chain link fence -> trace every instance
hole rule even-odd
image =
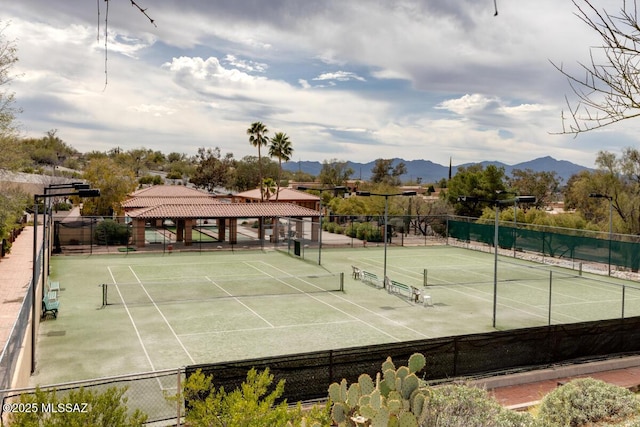
[[[64,383],[40,387],[39,391],[48,392],[55,391],[56,399],[60,403],[70,392],[79,390],[90,391],[96,394],[101,394],[112,388],[126,388],[123,398],[126,402],[129,416],[138,410],[147,415],[147,424],[155,426],[173,426],[181,424],[184,413],[184,402],[180,399],[172,399],[182,387],[185,377],[185,368],[159,371]],[[1,426],[11,425],[10,414],[12,406],[18,408],[21,397],[26,398],[33,397],[36,392],[36,388],[22,388],[24,389],[1,390],[2,404],[0,411]],[[70,402],[79,405],[79,409],[89,411],[93,408],[83,405],[89,402]],[[48,412],[55,411],[56,406],[52,406]],[[39,410],[46,410],[46,403]]]
[[[29,322],[32,306],[32,290],[31,286],[28,282],[26,285],[27,291],[16,320],[12,328],[8,339],[0,355],[0,390],[9,389],[12,385],[15,372],[19,357],[22,350],[23,341],[29,330],[30,322]],[[0,399],[3,398],[2,392],[0,392]]]

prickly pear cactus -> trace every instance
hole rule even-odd
[[[332,402],[339,402],[343,400],[341,394],[340,389],[340,385],[337,383],[332,383],[329,388],[329,398],[330,398]]]
[[[347,387],[347,383],[344,379],[339,383],[333,383],[329,388],[329,396],[334,403],[331,414],[332,420],[340,426],[349,426],[353,425],[351,420],[353,416],[365,418],[371,427],[417,427],[425,409],[425,402],[428,397],[428,390],[420,388],[421,381],[415,373],[425,368],[426,362],[425,356],[415,353],[409,360],[409,366],[401,366],[396,368],[391,358],[387,358],[382,365],[382,374],[377,373],[375,383],[369,375],[365,374],[360,375],[357,382]]]
[[[398,426],[401,427],[418,427],[418,423],[416,417],[410,412],[403,412],[398,418]]]
[[[345,423],[347,421],[347,417],[349,412],[349,410],[343,402],[335,402],[332,407],[331,414],[332,419],[339,424]]]
[[[421,371],[426,365],[426,359],[424,355],[420,353],[415,353],[410,356],[408,363],[408,368],[412,374]]]
[[[371,393],[374,389],[375,385],[371,377],[367,374],[361,374],[358,379],[358,384],[359,384],[362,395],[367,395]]]
[[[370,418],[371,420],[371,427],[385,427],[389,425],[390,415],[387,409],[386,408],[382,408],[381,410],[377,412],[374,416]]]
[[[408,375],[410,374],[409,368],[406,367],[406,366],[402,366],[398,368],[396,372],[396,376],[403,379]]]
[[[393,369],[388,369],[383,373],[384,379],[384,387],[381,383],[381,390],[383,395],[387,396],[389,391],[396,390],[396,371]]]
[[[418,389],[419,385],[419,380],[416,375],[412,373],[404,378],[401,385],[400,391],[402,395],[403,399],[409,399],[414,391]]]
[[[358,406],[359,402],[360,399],[362,395],[361,393],[359,384],[355,383],[350,386],[348,390],[346,403],[350,408],[354,408]]]
[[[388,357],[382,365],[382,372],[387,371],[385,370],[391,369],[395,371],[396,368],[391,358],[392,357]]]

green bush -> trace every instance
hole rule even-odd
[[[603,422],[616,423],[633,418],[637,418],[640,414],[640,404],[634,394],[628,390],[602,381],[590,378],[583,378],[574,380],[554,390],[544,397],[539,408],[538,419],[541,424],[548,427],[563,426],[575,427],[592,425]]]
[[[108,219],[98,223],[94,232],[94,238],[99,245],[126,245],[128,242],[130,234],[129,228],[126,224],[122,224],[110,219]]]
[[[344,228],[343,229],[343,233],[350,237],[368,241],[369,242],[383,242],[383,235],[378,227],[374,227],[371,223],[353,223]]]
[[[199,369],[186,380],[183,389],[186,408],[185,420],[187,425],[201,426],[238,427],[291,426],[329,426],[329,404],[322,407],[315,407],[307,411],[302,410],[300,403],[295,408],[290,409],[286,401],[277,402],[284,392],[284,380],[279,381],[272,389],[273,376],[268,369],[261,372],[252,369],[248,372],[246,381],[237,389],[229,392],[214,386],[212,376],[205,376]]]
[[[25,408],[34,408],[37,410],[12,412],[8,426],[33,427],[93,427],[112,426],[135,427],[144,425],[148,416],[137,409],[128,416],[127,398],[123,396],[127,388],[110,387],[105,392],[100,393],[82,388],[73,390],[61,397],[56,390],[45,392],[37,388],[35,394],[21,394],[20,403]]]
[[[340,224],[333,222],[324,222],[323,225],[323,230],[327,231],[328,232],[338,234],[342,234],[344,233],[344,229]]]
[[[447,385],[431,389],[430,396],[425,402],[428,414],[422,426],[445,427],[526,427],[535,425],[535,419],[528,413],[516,412],[503,407],[484,390],[479,388],[461,385]]]
[[[71,210],[73,206],[71,204],[63,202],[61,202],[53,205],[54,212],[55,211],[69,211]]]

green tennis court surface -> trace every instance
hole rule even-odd
[[[51,267],[52,279],[61,282],[59,317],[40,324],[37,348],[37,370],[31,381],[35,385],[178,367],[191,364],[223,361],[492,331],[494,286],[497,290],[496,325],[498,330],[535,326],[640,315],[640,288],[634,283],[500,257],[497,282],[493,282],[493,254],[443,246],[414,248],[391,247],[387,255],[387,274],[393,280],[418,288],[431,297],[434,306],[426,307],[356,280],[351,275],[352,265],[382,277],[384,258],[383,247],[322,250],[323,266],[275,251],[250,251],[53,257]]]

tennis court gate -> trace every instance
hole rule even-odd
[[[410,355],[417,352],[425,355],[428,363],[422,377],[428,381],[440,381],[458,377],[476,377],[516,370],[523,370],[581,359],[600,358],[610,355],[640,352],[640,317],[540,327],[376,345],[222,363],[194,365],[186,367],[187,378],[199,369],[207,375],[213,375],[215,386],[231,390],[241,385],[251,367],[261,371],[268,367],[276,383],[283,378],[286,382],[283,398],[290,403],[327,397],[329,385],[344,378],[349,382],[357,382],[359,374],[366,373],[373,377],[380,371],[382,362],[390,355],[397,366],[406,364]]]
[[[319,252],[319,223],[306,219],[286,217],[277,218],[277,222],[266,222],[263,224],[265,236],[269,237],[269,241],[276,249],[301,258],[302,259],[317,260]]]

